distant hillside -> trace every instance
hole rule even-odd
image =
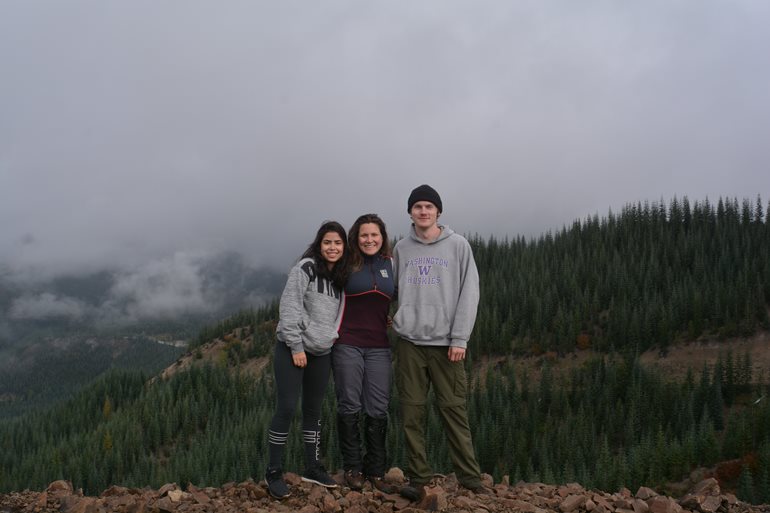
[[[34,281],[7,273],[0,275],[0,418],[14,416],[37,407],[50,405],[68,396],[111,368],[127,368],[154,374],[174,361],[182,351],[180,347],[193,340],[202,328],[246,307],[257,306],[273,299],[280,291],[285,279],[284,274],[266,269],[255,269],[246,264],[242,256],[233,252],[205,257],[179,255],[135,269],[106,270],[89,274],[61,276],[48,280]]]
[[[142,336],[114,338],[84,338],[76,336],[46,339],[6,355],[0,367],[0,419],[16,416],[24,412],[51,405],[68,398],[76,391],[111,369],[134,369],[154,374],[160,371],[176,359],[185,349],[160,343]]]

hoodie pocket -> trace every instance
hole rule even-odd
[[[303,341],[306,350],[312,354],[323,354],[329,351],[334,343],[338,336],[335,326],[330,324],[310,321],[302,334]]]
[[[446,339],[451,329],[447,314],[443,305],[423,304],[404,304],[399,307],[394,319],[394,328],[398,334],[408,339],[416,341],[426,341]]]

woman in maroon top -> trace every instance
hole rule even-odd
[[[348,234],[348,246],[352,271],[345,287],[346,302],[338,338],[332,350],[332,362],[337,400],[338,430],[346,482],[351,489],[361,489],[366,478],[381,490],[391,493],[396,490],[383,482],[386,464],[386,448],[387,416],[391,385],[391,350],[387,335],[389,306],[395,291],[389,241],[384,222],[375,214],[366,214],[357,219]],[[363,411],[366,454],[362,457],[359,422]]]

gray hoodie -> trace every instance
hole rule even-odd
[[[303,258],[291,270],[279,304],[279,320],[276,333],[278,339],[286,344],[293,354],[307,352],[316,355],[323,355],[330,352],[333,344],[338,337],[338,331],[343,310],[344,294],[329,281],[316,275],[314,260],[310,258]]]
[[[418,345],[433,346],[452,346],[466,348],[476,319],[479,296],[479,277],[470,245],[466,239],[443,225],[441,235],[433,242],[425,242],[418,237],[412,226],[410,236],[399,241],[394,248],[393,265],[398,291],[398,309],[393,320],[393,328],[401,337]]]

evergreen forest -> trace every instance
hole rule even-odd
[[[498,354],[552,351],[563,354],[579,347],[634,354],[656,347],[663,351],[674,341],[693,340],[704,334],[725,337],[745,336],[768,327],[767,305],[770,300],[770,229],[760,197],[754,201],[720,198],[715,206],[707,200],[691,205],[687,197],[665,202],[628,205],[617,215],[610,212],[604,219],[594,216],[533,240],[473,240],[475,258],[480,271],[482,296],[473,341],[476,354]]]
[[[727,199],[689,203],[688,199],[629,205],[618,214],[591,217],[532,240],[470,237],[480,274],[482,295],[476,327],[469,345],[469,415],[482,470],[497,478],[552,483],[573,482],[611,492],[621,487],[660,486],[684,479],[693,469],[731,460],[737,463],[728,479],[741,499],[757,503],[770,501],[770,375],[756,369],[749,354],[733,353],[728,340],[769,330],[768,307],[770,300],[770,225],[759,196],[756,201]],[[266,463],[267,429],[273,406],[271,369],[258,376],[239,371],[243,362],[271,355],[277,307],[275,303],[258,310],[241,312],[201,331],[191,350],[202,364],[161,381],[137,372],[114,370],[58,406],[0,422],[0,490],[41,489],[54,479],[68,479],[93,495],[113,484],[156,487],[168,482],[209,486],[262,477]],[[639,363],[638,354],[653,348],[664,354],[672,344],[700,339],[723,340],[725,348],[717,363],[691,370],[676,382]],[[323,444],[327,468],[340,468],[334,425],[335,401],[330,384],[323,410]],[[439,417],[431,407],[426,430],[435,471],[451,472]],[[394,387],[388,443],[392,464],[403,464],[398,392]],[[600,355],[566,374],[556,375],[549,367],[552,358],[590,348]],[[543,355],[539,380],[515,370],[515,358],[525,355]],[[285,469],[301,471],[301,430],[293,428]],[[230,341],[214,361],[202,360],[201,346],[216,338]],[[236,335],[243,328],[249,340]],[[482,361],[496,362],[482,369]]]

